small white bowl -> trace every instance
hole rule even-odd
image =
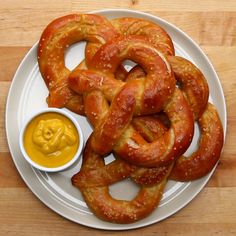
[[[66,169],[72,165],[80,158],[83,148],[84,144],[84,140],[82,130],[79,124],[73,116],[69,113],[64,110],[56,108],[46,108],[34,114],[24,125],[20,133],[19,142],[20,148],[23,155],[27,162],[33,166],[34,167],[42,171],[51,172],[56,172],[61,171]],[[49,113],[49,112],[61,114],[62,115],[69,119],[74,125],[75,126],[80,140],[79,141],[79,145],[76,153],[72,159],[68,162],[61,166],[55,167],[46,167],[39,164],[35,162],[30,158],[25,149],[24,144],[24,134],[27,127],[32,120],[38,116],[42,114]]]

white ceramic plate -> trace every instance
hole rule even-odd
[[[72,175],[79,171],[81,164],[81,160],[69,169],[59,173],[47,173],[39,171],[31,167],[24,159],[20,151],[18,142],[20,130],[23,124],[29,117],[40,109],[47,107],[45,99],[49,93],[40,74],[37,62],[37,44],[35,44],[24,58],[17,71],[12,82],[8,97],[6,111],[6,128],[9,147],[15,164],[22,177],[28,186],[37,197],[49,207],[59,214],[73,221],[83,225],[96,228],[114,230],[122,230],[136,228],[146,226],[162,220],[170,216],[182,208],[194,198],[206,184],[213,172],[209,174],[205,177],[196,181],[185,183],[170,181],[167,184],[163,198],[158,208],[150,215],[146,218],[133,224],[122,225],[109,223],[100,220],[91,213],[83,199],[78,189],[72,186],[70,180]],[[173,40],[177,55],[180,55],[190,60],[198,66],[204,74],[209,84],[210,90],[210,99],[216,106],[223,124],[224,130],[226,132],[226,109],[223,91],[220,82],[214,69],[206,56],[195,42],[179,29],[165,21],[157,17],[147,14],[139,12],[127,10],[105,10],[93,12],[110,18],[125,17],[137,17],[150,20],[159,24],[167,30]],[[130,199],[137,193],[138,189],[131,181],[127,180],[113,185],[110,188],[111,194],[117,198]],[[68,68],[74,68],[83,58],[83,50],[85,43],[72,45],[68,50],[66,56],[66,64]],[[91,128],[85,118],[77,115],[73,114],[81,125],[86,140],[91,132]],[[196,146],[198,134],[194,136],[194,141],[187,152],[191,152]],[[129,192],[124,190],[129,188]]]

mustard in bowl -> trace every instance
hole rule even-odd
[[[67,168],[73,164],[80,157],[83,147],[83,136],[82,131],[78,123],[72,115],[65,111],[61,109],[53,108],[48,108],[41,111],[33,116],[29,120],[24,126],[20,134],[20,148],[25,159],[33,166],[43,171],[52,172],[61,171]]]

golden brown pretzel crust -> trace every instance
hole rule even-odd
[[[193,134],[193,117],[188,105],[180,91],[177,88],[172,96],[172,89],[175,82],[169,65],[163,55],[142,38],[135,36],[130,36],[125,38],[119,38],[102,46],[91,61],[90,68],[95,71],[74,70],[69,77],[69,83],[71,88],[79,93],[87,93],[96,89],[100,89],[111,102],[110,110],[95,129],[91,138],[91,144],[94,151],[101,154],[105,154],[109,152],[113,149],[122,158],[134,164],[147,167],[162,166],[172,162],[176,155],[182,155],[191,142]],[[173,127],[162,137],[154,142],[148,143],[141,139],[132,127],[128,127],[133,115],[148,114],[152,114],[163,108],[173,123]],[[137,80],[130,80],[125,83],[115,80],[112,75],[123,59],[131,59],[141,64],[147,72],[146,79]],[[96,73],[97,69],[102,72]]]
[[[49,90],[49,96],[47,100],[49,106],[56,107],[60,107],[67,106],[76,112],[80,114],[84,113],[83,101],[81,97],[73,92],[68,86],[67,81],[70,71],[65,67],[64,56],[66,49],[72,44],[84,40],[91,41],[96,49],[109,40],[111,40],[114,36],[118,35],[114,28],[107,19],[101,16],[89,14],[72,14],[57,19],[50,23],[43,32],[39,42],[38,53],[38,61],[41,74]],[[88,62],[96,50],[86,52],[86,59]]]
[[[164,177],[169,169],[168,167],[156,168],[151,169],[147,168],[138,167],[135,165],[130,164],[121,159],[119,159],[99,169],[88,171],[80,171],[74,178],[74,184],[79,187],[84,186],[93,186],[102,186],[111,184],[117,181],[122,178],[126,178],[130,176],[136,183],[144,185],[156,184],[160,182]],[[101,92],[96,90],[85,95],[85,108],[86,114],[88,118],[92,125],[96,127],[98,124],[104,117],[107,113],[109,109],[108,103]],[[138,130],[144,136],[150,141],[152,141],[157,138],[158,138],[167,130],[159,119],[148,117],[138,117],[133,119],[132,123]],[[135,131],[133,135],[137,134]],[[117,158],[119,156],[115,155]]]
[[[164,135],[150,143],[146,142],[145,143],[141,142],[134,130],[130,129],[125,132],[122,137],[117,143],[114,148],[114,151],[119,154],[122,158],[131,163],[142,166],[150,167],[161,166],[166,165],[170,163],[177,157],[185,152],[192,140],[193,134],[193,117],[189,107],[185,99],[180,90],[176,89],[171,100],[169,102],[164,109],[170,120],[171,124],[170,128]]]
[[[213,169],[220,157],[221,151],[223,144],[223,129],[218,115],[216,110],[212,104],[208,103],[208,99],[209,91],[208,86],[204,77],[200,70],[190,62],[183,58],[179,57],[168,57],[177,79],[181,84],[181,88],[186,95],[187,98],[196,119],[199,123],[201,130],[199,145],[198,150],[188,157],[182,156],[178,158],[171,173],[170,178],[177,181],[191,181],[203,177]],[[130,72],[127,77],[129,79],[141,78],[145,76],[145,73],[140,66],[135,66]],[[149,123],[146,127],[144,136],[152,137],[154,134]],[[158,120],[154,119],[152,121],[152,125],[158,124]],[[158,132],[163,134],[167,130],[155,130]],[[147,118],[151,119],[151,117],[145,117]]]
[[[208,85],[201,71],[191,62],[181,57],[173,56],[175,54],[166,53],[169,62],[173,70],[179,86],[186,96],[195,118],[196,121],[201,117],[207,106],[209,93]],[[214,157],[208,152],[209,148],[203,148],[201,144],[196,154],[195,154],[198,158],[191,156],[186,162],[186,158],[182,157],[177,162],[173,170],[181,169],[181,171],[173,171],[176,173],[172,175],[177,180],[184,181],[199,178],[209,172],[214,166],[220,156],[219,152],[214,153]],[[124,18],[115,20],[113,24],[121,34],[131,35],[142,34],[157,48],[159,48],[159,41],[158,37],[154,37],[150,32],[151,27],[153,32],[158,31],[160,27],[158,25],[150,23],[151,22],[141,19]],[[136,66],[131,71],[126,78],[129,79],[141,78],[145,76],[145,72],[140,67]],[[222,150],[222,138],[219,136],[223,136],[222,132],[218,132],[221,134],[215,136],[219,142],[219,149]],[[218,117],[214,111],[216,122],[219,127],[223,130]],[[190,166],[197,166],[198,163],[198,169],[202,165],[204,169],[199,170]],[[206,137],[203,131],[201,139],[205,141]],[[199,157],[199,153],[206,158],[205,162],[203,162],[203,158]],[[210,135],[214,135],[214,129],[212,129]],[[164,38],[164,34],[161,34],[160,38]],[[191,174],[189,173],[188,166],[191,171]],[[141,28],[136,28],[138,24]],[[167,42],[168,38],[163,41]],[[182,177],[179,176],[181,172]],[[182,162],[184,158],[185,162]],[[201,126],[200,119],[199,122]],[[180,168],[180,163],[182,164]],[[184,178],[184,173],[186,174]],[[147,31],[145,27],[147,27]]]
[[[49,24],[43,33],[39,43],[38,56],[40,71],[49,90],[48,106],[66,107],[79,114],[85,114],[95,129],[89,138],[84,149],[82,166],[80,171],[72,177],[72,184],[80,189],[86,202],[95,215],[104,220],[117,223],[130,223],[142,219],[153,211],[158,205],[168,178],[179,181],[187,181],[197,179],[209,173],[218,161],[223,144],[223,129],[215,107],[208,103],[209,89],[203,74],[194,64],[183,58],[175,56],[172,40],[166,32],[158,25],[147,20],[132,18],[124,18],[114,19],[110,22],[103,17],[90,14],[72,14],[58,19]],[[116,200],[110,195],[108,186],[125,178],[130,178],[140,185],[140,190],[136,197],[130,201]],[[86,45],[85,60],[71,72],[65,67],[64,56],[65,50],[72,44],[81,40],[90,42]],[[194,132],[194,119],[199,122],[201,133],[198,150],[187,158],[182,155],[190,145]],[[126,59],[134,60],[138,65],[128,73],[121,64]],[[104,165],[104,155],[114,152],[115,160],[108,165]]]
[[[87,187],[80,187],[80,189],[86,202],[90,208],[96,215],[98,217],[102,219],[110,222],[119,223],[125,224],[134,222],[145,217],[151,213],[158,205],[163,193],[164,189],[171,167],[169,167],[169,170],[159,184],[148,186],[142,186],[138,194],[133,200],[129,201],[121,200],[117,200],[112,197],[109,192],[108,186]],[[91,146],[90,140],[89,139],[84,150],[83,159],[83,163],[81,171],[88,171],[94,169],[102,168],[104,164],[103,160],[100,155],[93,152]],[[76,175],[72,177],[72,184],[76,185],[78,182],[76,181],[77,177]]]
[[[190,106],[194,114],[195,119],[198,120],[206,108],[208,101],[209,94],[209,90],[208,85],[204,76],[202,73],[194,64],[187,60],[181,57],[175,56],[169,56],[168,59],[174,72],[177,81],[178,81],[182,91],[184,91]]]
[[[201,133],[201,137],[199,141],[199,146],[196,152],[195,152],[189,157],[182,156],[177,160],[174,168],[171,174],[171,179],[182,181],[189,181],[194,180],[200,178],[208,173],[213,169],[220,157],[221,152],[223,144],[223,130],[220,119],[215,108],[212,104],[208,103],[207,107],[200,118],[199,122]]]
[[[97,217],[110,222],[119,223],[129,223],[134,222],[143,218],[150,214],[158,205],[163,193],[164,187],[172,166],[168,167],[163,171],[159,171],[158,175],[155,176],[156,179],[152,180],[148,179],[146,171],[142,169],[127,163],[122,160],[118,159],[108,165],[105,166],[103,159],[100,155],[94,152],[91,146],[91,138],[87,141],[83,156],[83,163],[80,172],[72,177],[72,185],[79,187],[87,204]],[[85,95],[85,104],[86,114],[91,122],[94,126],[98,125],[100,120],[105,116],[109,108],[103,95],[100,91],[95,90]],[[117,200],[112,197],[109,193],[108,186],[114,183],[130,176],[132,174],[134,180],[141,184],[143,183],[139,192],[135,198],[131,201]],[[165,128],[163,126],[158,128],[156,125],[156,133],[157,131]],[[91,105],[96,109],[91,110]],[[150,183],[153,185],[146,185]]]
[[[125,35],[141,35],[147,37],[149,42],[150,42],[158,48],[163,54],[168,55],[173,55],[175,54],[174,49],[174,47],[171,39],[167,32],[161,27],[158,25],[150,21],[137,18],[125,17],[123,18],[119,18],[111,20],[111,22],[120,34]]]

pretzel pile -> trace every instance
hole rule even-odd
[[[174,46],[170,37],[165,30],[155,23],[143,19],[131,18],[120,18],[109,21],[105,17],[89,14],[73,14],[56,19],[45,28],[40,40],[38,50],[38,59],[40,71],[49,91],[47,101],[49,106],[58,107],[65,107],[79,114],[87,117],[94,129],[87,142],[83,154],[83,162],[80,171],[72,177],[72,184],[80,189],[87,204],[96,216],[106,221],[118,223],[132,223],[149,215],[158,205],[168,179],[179,181],[191,181],[202,177],[211,171],[219,159],[223,143],[223,131],[220,119],[214,106],[208,102],[209,91],[207,83],[201,71],[189,61],[181,57],[175,56]],[[128,177],[141,186],[140,190],[136,197],[130,201],[114,199],[109,193],[109,185]],[[72,71],[66,68],[64,57],[66,49],[72,44],[86,39],[85,59]],[[198,149],[188,157],[182,156],[190,145],[194,134],[194,122],[198,122],[201,133]],[[121,63],[126,60],[133,60],[137,65],[128,72]],[[114,153],[115,160],[105,166],[104,158],[111,153]]]

